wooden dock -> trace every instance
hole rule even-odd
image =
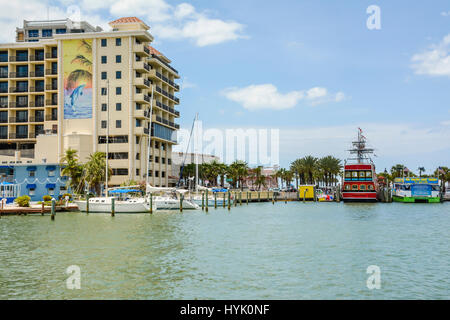
[[[41,207],[42,206],[24,207],[8,206],[0,209],[0,215],[6,216],[9,215],[41,215],[51,213],[51,206],[47,206]],[[78,207],[75,205],[71,205],[67,206],[56,206],[55,209],[56,212],[63,212],[78,211]]]

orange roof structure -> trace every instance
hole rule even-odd
[[[140,23],[147,27],[149,30],[149,26],[144,22],[140,19],[136,17],[123,17],[110,22],[109,21],[109,25],[125,24],[132,23]]]

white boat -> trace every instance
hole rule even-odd
[[[187,190],[183,190],[172,188],[153,187],[148,183],[146,189],[147,193],[146,197],[148,198],[152,195],[152,202],[156,206],[157,210],[180,210],[180,200],[181,194],[184,198],[182,203],[183,209],[190,210],[196,210],[200,208],[195,202],[185,197],[184,194],[188,192]]]
[[[115,213],[146,213],[150,212],[150,203],[148,199],[140,198],[132,198],[121,200],[116,198],[114,205]],[[89,213],[111,213],[112,209],[112,199],[116,197],[98,197],[94,198],[89,198]],[[81,212],[87,212],[87,202],[82,200],[74,201],[78,207]],[[156,210],[156,206],[157,205],[153,204],[153,210]]]

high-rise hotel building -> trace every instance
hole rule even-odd
[[[179,78],[177,70],[172,67],[170,60],[150,45],[153,39],[146,24],[136,17],[128,17],[109,22],[112,30],[107,32],[86,22],[75,22],[70,20],[42,21],[24,21],[24,27],[16,29],[16,43],[0,44],[0,160],[1,164],[41,162],[58,163],[66,150],[72,148],[78,151],[81,161],[86,161],[89,155],[97,151],[106,152],[106,142],[109,136],[109,164],[113,171],[109,185],[118,185],[128,180],[145,181],[147,168],[151,184],[155,186],[171,186],[175,182],[169,180],[172,164],[172,147],[176,142],[176,132],[180,125],[175,123],[180,114],[175,108],[180,102],[175,95],[179,88],[175,81]],[[150,160],[147,164],[148,144],[150,140]]]

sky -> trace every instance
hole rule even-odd
[[[450,2],[442,0],[428,1],[375,1],[287,0],[271,1],[243,0],[239,1],[211,0],[180,1],[168,0],[54,0],[50,1],[0,0],[2,7],[0,14],[0,42],[14,42],[15,27],[21,25],[23,20],[72,17],[81,18],[109,30],[107,22],[125,16],[137,16],[147,23],[155,39],[153,46],[170,58],[181,77],[181,103],[178,107],[182,116],[177,121],[189,131],[197,111],[204,128],[227,129],[279,129],[279,163],[286,168],[294,160],[309,154],[319,157],[330,154],[345,160],[351,142],[356,136],[358,127],[362,128],[376,155],[373,159],[379,172],[401,162],[414,171],[421,165],[429,172],[442,165],[450,167]],[[366,11],[371,4],[379,7],[380,29],[369,29],[366,21],[374,14]]]

